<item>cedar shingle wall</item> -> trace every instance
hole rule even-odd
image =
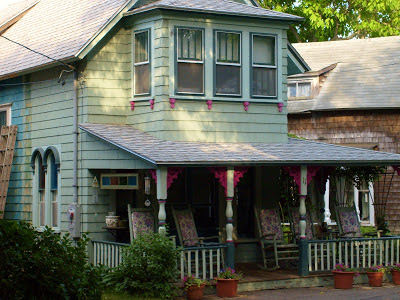
[[[376,144],[379,151],[396,153],[400,153],[399,143],[400,137],[400,110],[367,110],[363,111],[343,111],[313,112],[312,114],[288,115],[288,126],[289,132],[308,139],[316,141],[338,144],[356,144],[361,143]],[[386,218],[389,222],[389,226],[392,231],[400,232],[400,176],[395,175],[393,181],[391,191],[389,195],[386,211]]]

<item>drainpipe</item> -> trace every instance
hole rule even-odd
[[[73,90],[74,88],[73,97],[73,151],[73,204],[77,204],[78,202],[78,77],[79,75],[76,69],[73,71],[74,79],[74,83]]]

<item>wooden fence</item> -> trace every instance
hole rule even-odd
[[[100,265],[104,265],[111,268],[117,267],[121,263],[123,258],[122,253],[122,248],[131,245],[129,244],[120,243],[104,241],[92,240],[93,246],[93,250],[94,264],[95,266]]]
[[[393,237],[367,238],[337,239],[339,240],[313,240],[307,241],[308,247],[305,248],[307,252],[308,260],[308,268],[309,272],[328,271],[332,270],[336,264],[344,264],[354,268],[367,268],[372,265],[381,264],[386,266],[396,263],[400,263],[400,235]]]

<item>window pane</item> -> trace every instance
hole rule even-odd
[[[41,158],[39,158],[39,184],[38,186],[39,190],[44,190],[45,186],[45,173]]]
[[[178,63],[178,92],[195,93],[203,93],[203,63]]]
[[[45,224],[45,192],[44,190],[39,192],[39,218],[40,226],[44,226]]]
[[[51,186],[51,190],[57,190],[58,184],[58,174],[57,167],[55,163],[55,160],[54,155],[50,155],[50,162]]]
[[[0,127],[3,126],[7,126],[7,111],[0,111]]]
[[[202,61],[202,30],[184,29],[178,29],[178,60],[193,60]]]
[[[217,32],[217,62],[234,63],[240,63],[240,34],[233,33]]]
[[[305,98],[306,97],[310,97],[311,95],[311,83],[298,83],[298,86],[297,97],[301,97]]]
[[[259,68],[253,67],[252,89],[253,89],[252,93],[253,95],[262,96],[276,96],[276,69],[264,68]]]
[[[216,65],[216,94],[233,94],[237,95],[241,93],[240,89],[241,85],[240,79],[241,67],[237,66],[221,65]]]
[[[258,36],[254,35],[253,38],[253,64],[258,65],[275,65],[275,39],[274,37],[266,36]]]
[[[58,208],[57,195],[57,191],[52,191],[52,223],[52,227],[58,227]]]
[[[149,54],[148,43],[148,31],[143,31],[145,32],[137,33],[135,35],[135,63],[144,62],[148,61]]]
[[[135,72],[134,77],[135,75],[135,94],[146,94],[150,93],[150,85],[149,68],[149,64],[145,64],[143,65],[135,66],[134,70]]]
[[[287,85],[288,87],[288,97],[296,97],[296,84],[289,84]]]

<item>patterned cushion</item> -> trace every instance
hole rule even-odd
[[[282,229],[281,225],[280,218],[276,209],[260,209],[259,212],[259,216],[261,228],[261,231],[263,236],[269,234],[275,234],[277,233],[276,239],[282,239],[283,237]],[[268,236],[264,238],[272,240],[274,236]]]
[[[295,209],[291,209],[292,220],[294,229],[294,232],[296,236],[300,236],[300,225],[299,227],[300,221],[300,214],[298,208],[293,208]],[[312,225],[311,217],[309,212],[307,212],[306,217],[306,238],[310,240],[314,239],[313,238]]]
[[[184,246],[189,246],[187,247],[199,245],[198,244],[198,238],[195,224],[191,214],[190,211],[186,210],[181,210],[183,211],[176,211],[176,214],[178,223],[178,227],[179,225],[182,236],[183,241],[184,239]]]
[[[154,231],[154,220],[153,213],[151,212],[132,212],[132,220],[133,238],[137,238],[138,234],[155,232]]]
[[[360,229],[358,223],[357,217],[355,212],[353,211],[340,211],[339,214],[340,223],[344,234],[346,234],[346,235],[346,237],[360,237],[361,235]],[[356,233],[347,234],[347,232],[354,232]]]

